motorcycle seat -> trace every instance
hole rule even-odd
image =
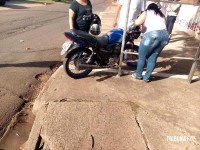
[[[79,37],[90,42],[91,43],[95,45],[99,44],[98,43],[96,38],[88,33],[80,30],[74,30],[73,33],[74,34]]]
[[[96,37],[97,41],[98,41],[99,47],[105,48],[108,44],[108,36],[106,35],[101,35],[103,36]]]
[[[103,35],[98,37],[98,36],[96,37],[86,32],[79,30],[75,30],[73,31],[75,35],[88,41],[94,45],[100,47],[105,48],[108,43],[108,37],[107,35]]]

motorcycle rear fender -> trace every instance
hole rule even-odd
[[[79,45],[83,46],[83,47],[87,46],[85,47],[92,47],[95,45],[93,44],[89,41],[86,39],[80,37],[75,34],[77,33],[66,32],[64,33],[66,37],[67,38],[72,41],[78,44]],[[79,30],[78,32],[80,32]]]
[[[71,41],[73,41],[77,43],[81,43],[83,41],[79,40],[81,39],[79,38],[72,33],[70,32],[65,32],[64,34],[66,37],[67,38]]]

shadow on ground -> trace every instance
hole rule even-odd
[[[28,7],[18,5],[12,4],[6,4],[5,6],[6,8],[15,9],[27,9]]]
[[[199,45],[200,41],[196,39],[192,36],[182,31],[176,31],[175,34],[172,35],[172,39],[170,41],[169,45],[165,47],[165,48],[161,54],[159,59],[161,60],[157,62],[157,67],[159,67],[162,69],[158,72],[160,73],[164,73],[182,75],[188,75],[191,69],[191,67],[194,61],[192,58],[195,58],[195,55],[199,47]],[[197,67],[196,71],[196,75],[200,75],[200,63]],[[186,59],[189,58],[191,59]]]
[[[43,68],[48,67],[55,64],[60,64],[61,66],[61,62],[59,61],[39,61],[37,62],[29,62],[14,64],[0,64],[0,68],[9,67],[45,67]]]

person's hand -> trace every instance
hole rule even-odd
[[[132,31],[132,30],[136,29],[137,26],[136,26],[134,22],[132,22],[134,23],[130,25],[128,29],[128,31]]]
[[[76,35],[75,32],[76,29],[70,29],[70,32],[74,35]]]
[[[113,27],[115,28],[117,26],[117,22],[115,20],[113,23]]]
[[[70,32],[73,33],[74,31],[74,29],[70,29]]]

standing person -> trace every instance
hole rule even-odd
[[[167,11],[167,19],[166,24],[167,22],[167,30],[169,33],[171,35],[173,28],[175,22],[179,11],[181,6],[180,4],[175,4],[172,3],[168,4],[166,11]],[[176,1],[178,0],[173,0]]]
[[[142,80],[142,79],[146,82],[150,82],[150,77],[155,67],[157,59],[162,50],[168,42],[168,39],[169,35],[166,29],[166,22],[164,14],[161,11],[155,3],[150,3],[152,4],[149,4],[146,10],[139,17],[135,22],[135,25],[143,25],[144,29],[143,37],[142,37],[139,48],[139,58],[136,73],[133,73],[132,76],[133,77],[137,79]],[[146,63],[147,63],[147,67],[145,75],[143,77],[142,74],[143,70]]]
[[[69,24],[70,30],[72,30],[73,31],[74,29],[79,30],[86,31],[84,32],[89,32],[91,21],[92,23],[92,5],[90,1],[91,0],[73,0],[70,6],[69,11]]]
[[[128,4],[128,0],[118,0],[118,4],[117,7],[116,12],[113,23],[113,27],[115,27],[119,28],[124,29],[125,25],[126,12]],[[128,26],[137,19],[138,15],[140,14],[144,7],[143,0],[131,0],[130,5],[129,13],[128,18]]]
[[[118,0],[118,4],[117,7],[116,12],[113,23],[113,27],[118,27],[116,28],[124,29],[126,21],[125,23],[125,21],[128,3],[128,0]],[[128,22],[127,27],[134,22],[144,9],[144,5],[143,0],[131,0],[129,9]],[[134,66],[135,68],[136,64],[134,63],[128,62],[128,54],[125,54],[124,57],[124,63],[126,63],[127,65]]]

